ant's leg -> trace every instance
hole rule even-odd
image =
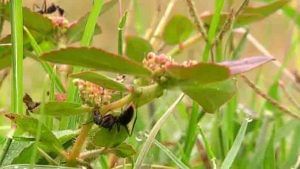
[[[47,10],[47,5],[46,0],[44,0],[42,7],[42,9],[45,13]]]
[[[133,131],[134,131],[134,128],[137,120],[137,116],[138,112],[136,110],[136,113],[135,118],[133,123],[132,128],[129,135],[131,136]],[[127,125],[126,127],[129,133],[129,131]]]
[[[127,126],[124,126],[128,135],[131,136],[132,134],[132,129],[131,132],[129,130]]]
[[[60,16],[63,16],[64,14],[64,9],[60,8],[62,7],[56,6],[57,9]]]

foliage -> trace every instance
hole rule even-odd
[[[249,168],[287,168],[296,167],[300,150],[299,137],[299,119],[290,119],[290,107],[283,106],[280,99],[281,93],[285,94],[298,110],[297,103],[281,84],[281,89],[278,82],[290,57],[285,58],[283,65],[278,71],[271,87],[266,93],[246,77],[244,73],[260,68],[265,64],[276,60],[261,45],[256,42],[247,30],[237,42],[235,34],[244,28],[265,18],[281,9],[289,18],[298,17],[299,13],[290,6],[286,6],[290,0],[278,0],[256,7],[251,7],[247,0],[243,1],[238,8],[225,12],[225,4],[232,8],[233,3],[215,0],[215,13],[196,16],[197,8],[192,0],[185,0],[191,15],[177,14],[170,16],[175,0],[170,0],[161,19],[155,18],[149,30],[142,30],[142,8],[136,0],[132,2],[137,14],[131,15],[131,8],[122,14],[122,4],[117,0],[106,1],[95,0],[90,12],[73,22],[69,22],[64,15],[57,15],[47,11],[40,13],[21,6],[12,1],[7,3],[1,2],[0,26],[2,31],[4,19],[12,25],[12,33],[0,39],[0,67],[0,71],[5,71],[8,67],[12,67],[13,86],[11,90],[13,95],[12,110],[4,110],[3,117],[12,122],[16,129],[10,137],[5,138],[6,142],[0,144],[3,148],[0,158],[1,166],[25,164],[24,168],[29,168],[36,164],[36,168],[42,167],[57,168],[62,166],[106,168],[113,161],[120,165],[120,159],[124,159],[123,165],[139,168],[150,163],[159,168],[175,165],[180,168],[239,168],[247,166]],[[117,46],[117,52],[113,52],[109,49],[95,47],[93,36],[107,33],[97,24],[98,18],[119,2],[119,23],[116,29],[117,35],[117,43],[110,46]],[[41,65],[47,77],[37,92],[42,98],[38,101],[31,94],[23,98],[26,114],[21,103],[22,99],[23,59],[31,58],[34,65]],[[263,55],[240,58],[247,41],[251,42],[262,51]],[[240,76],[253,91],[252,107],[247,108],[243,103],[247,95],[245,90],[237,84]],[[177,58],[176,54],[180,53],[199,41],[203,42],[201,49],[197,45],[196,52],[201,58],[192,59],[183,52],[184,58]],[[127,36],[127,30],[134,20],[138,33],[145,32],[145,36],[132,34]],[[255,94],[263,97],[265,102],[258,108]],[[16,11],[24,13],[16,22]],[[23,28],[24,32],[16,32],[15,27]],[[0,84],[7,77],[0,75]],[[180,95],[173,104],[169,101]],[[297,20],[293,18],[294,24],[299,26]],[[24,58],[20,57],[20,49],[24,54]],[[299,42],[295,40],[292,44],[296,46]],[[15,40],[19,38],[23,38],[19,43]],[[38,76],[34,72],[30,77]],[[175,112],[173,122],[171,114]]]

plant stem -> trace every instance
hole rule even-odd
[[[191,37],[182,43],[176,46],[169,51],[167,52],[167,56],[173,56],[179,53],[186,48],[194,44],[199,41],[202,37],[203,36],[199,33]]]
[[[89,123],[87,124],[82,126],[80,133],[76,140],[70,153],[68,158],[69,164],[71,164],[72,165],[75,161],[76,163],[76,160],[80,153],[82,149],[89,132],[93,125],[93,123]]]
[[[131,94],[129,94],[124,97],[120,99],[105,106],[104,105],[101,111],[100,110],[101,114],[103,114],[107,113],[107,112],[115,109],[120,108],[127,104],[131,101],[132,101],[133,97],[133,95]]]
[[[97,149],[81,153],[80,155],[80,159],[86,159],[95,157],[99,157],[97,156],[99,155],[106,151],[106,148],[99,148],[101,149]]]
[[[177,0],[170,0],[164,14],[161,19],[155,30],[153,34],[153,36],[150,41],[150,43],[155,49],[155,47],[157,44],[157,39],[161,34],[166,24],[168,18],[173,8],[176,1]]]
[[[260,89],[252,82],[245,76],[244,75],[240,75],[241,77],[249,87],[253,89],[255,92],[256,93],[265,99],[284,113],[288,115],[297,119],[300,119],[300,115],[293,113],[287,108],[279,103],[279,102],[275,100],[269,96]]]
[[[23,95],[23,26],[22,5],[22,0],[11,0],[11,24],[12,40],[11,38],[13,52],[12,57],[12,83],[11,94],[12,92],[11,101],[11,111],[17,113],[22,114],[23,112],[23,105],[22,101]],[[1,155],[0,163],[1,165],[2,161],[6,155],[11,143],[11,138],[8,138]]]
[[[22,0],[11,0],[11,18],[12,46],[13,50],[12,61],[12,76],[13,74],[12,81],[12,112],[14,112],[22,114],[23,112],[23,105],[22,101],[23,93],[23,26],[22,5]]]
[[[186,0],[187,5],[189,9],[190,14],[193,19],[198,31],[200,32],[202,36],[205,40],[206,41],[208,40],[207,35],[206,28],[205,30],[204,24],[200,18],[198,16],[198,12],[193,1],[194,0]]]

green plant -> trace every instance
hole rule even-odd
[[[7,138],[2,152],[1,165],[18,164],[40,164],[77,167],[82,166],[89,168],[101,166],[108,169],[106,156],[113,154],[112,158],[124,158],[124,167],[141,168],[146,165],[147,153],[158,150],[154,153],[157,159],[162,154],[169,158],[178,168],[239,168],[247,163],[249,159],[256,161],[250,167],[275,168],[275,145],[279,142],[283,150],[278,150],[281,156],[289,156],[288,162],[281,162],[282,167],[290,167],[295,164],[298,151],[297,132],[291,142],[297,149],[286,154],[283,129],[290,127],[298,131],[300,115],[291,111],[289,107],[283,106],[279,100],[278,93],[279,88],[277,83],[285,66],[281,67],[270,90],[267,94],[243,74],[275,60],[268,52],[264,52],[264,56],[256,56],[239,59],[244,46],[247,40],[251,41],[250,31],[245,31],[240,41],[235,46],[234,35],[237,29],[263,19],[287,4],[290,0],[279,0],[260,7],[248,7],[249,1],[245,0],[239,7],[227,13],[223,13],[225,1],[215,1],[215,13],[198,16],[197,8],[192,0],[185,0],[194,24],[187,16],[181,15],[169,16],[175,5],[175,0],[169,2],[165,12],[156,25],[150,28],[144,37],[126,34],[126,27],[130,22],[130,10],[123,13],[120,7],[120,18],[117,30],[117,55],[107,50],[93,47],[93,36],[102,33],[97,21],[98,17],[117,3],[122,6],[121,1],[112,0],[107,2],[95,0],[90,12],[75,22],[68,22],[64,16],[52,17],[32,11],[23,7],[20,1],[12,1],[8,3],[1,3],[2,17],[11,22],[13,33],[0,40],[0,43],[13,43],[12,47],[0,46],[0,70],[12,65],[13,82],[12,109],[2,114],[16,126],[16,131],[11,138]],[[43,67],[47,75],[42,92],[43,99],[39,102],[29,99],[26,104],[28,114],[23,113],[22,96],[22,74],[23,50],[26,57],[30,57]],[[164,145],[161,128],[170,118],[176,107],[186,114],[187,132],[181,138],[173,151]],[[262,96],[268,103],[264,103],[263,110],[274,112],[274,116],[261,113],[257,117],[240,103],[236,94],[238,89],[236,85],[239,76],[252,89],[254,94]],[[141,117],[143,106],[153,107],[154,102],[162,107],[157,113],[167,109],[149,129],[149,134],[144,133],[139,134],[134,130],[144,124]],[[201,39],[204,43],[201,57],[196,60],[183,58],[186,61],[177,61],[176,56]],[[214,115],[214,121],[210,121],[212,132],[208,138],[201,125],[201,118]],[[121,123],[120,117],[129,106],[133,106],[135,111],[126,123]],[[192,151],[195,144],[198,148],[201,163],[192,163]],[[137,12],[135,16],[139,34],[143,32],[141,13]],[[163,98],[171,98],[180,93],[175,102],[168,108],[163,107],[167,101]],[[251,145],[257,142],[253,158],[249,147],[242,145],[249,138]],[[180,102],[186,97],[192,104],[192,111],[186,110],[190,107]],[[290,125],[284,125],[283,114],[293,118]],[[137,1],[132,1],[131,7],[139,12],[139,7]],[[66,74],[55,69],[62,65],[68,69]],[[264,131],[268,131],[269,139],[263,139]],[[243,160],[235,161],[240,152],[243,156]],[[289,17],[291,8],[283,7]],[[132,136],[138,136],[137,140],[144,141],[142,146]],[[80,47],[73,47],[75,42],[80,42]],[[245,113],[241,115],[236,113],[238,109]],[[153,165],[160,169],[167,166]],[[251,38],[254,45],[260,45]],[[154,114],[149,114],[149,118],[154,118]],[[12,11],[8,10],[12,4]],[[282,129],[282,133],[275,131]],[[155,159],[149,163],[156,163]],[[24,27],[22,23],[22,10]],[[167,50],[166,45],[172,49]]]

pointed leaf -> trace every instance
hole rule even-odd
[[[81,40],[82,37],[85,29],[85,24],[86,26],[87,20],[89,15],[87,14],[81,18],[67,30],[66,35],[67,38],[69,43],[72,43]],[[96,35],[101,33],[101,29],[99,25],[97,24],[95,28],[94,35]]]
[[[248,7],[243,10],[243,13],[250,14],[259,14],[263,16],[264,17],[265,17],[275,12],[279,9],[281,8],[289,2],[292,0],[278,0],[276,1],[275,1],[269,4],[263,6],[257,7]]]
[[[246,7],[243,11],[239,16],[237,16],[235,23],[235,27],[240,27],[263,19],[275,12],[289,2],[291,0],[279,0],[274,2],[263,6],[257,7]],[[201,16],[202,20],[208,25],[210,24],[213,16],[213,14],[205,14]],[[222,13],[220,17],[220,23],[222,23],[222,25],[225,21],[230,15],[229,13]]]
[[[236,85],[235,80],[230,79],[228,80],[214,83],[210,83],[205,85],[200,84],[196,85],[182,86],[181,87],[184,93],[199,104],[203,109],[205,111],[209,113],[213,113],[218,109],[225,103],[231,99],[234,95],[236,92]]]
[[[240,148],[241,148],[242,143],[246,134],[246,130],[249,122],[247,121],[249,120],[244,120],[242,124],[234,141],[232,146],[226,156],[226,157],[223,162],[221,166],[221,169],[230,169],[238,153]]]
[[[142,38],[133,36],[128,36],[126,39],[126,55],[130,58],[138,62],[141,62],[146,56],[149,52],[153,51],[153,49],[150,43],[146,40]]]
[[[166,43],[169,44],[173,45],[182,42],[188,38],[193,31],[194,29],[193,23],[186,17],[181,15],[172,16],[174,17],[166,24],[165,29],[163,33],[163,38]]]
[[[88,112],[92,112],[92,108],[85,105],[77,104],[78,103],[64,102],[46,102],[44,106],[44,114],[47,115],[59,117],[68,116],[80,115],[84,115]]]
[[[47,53],[41,56],[41,59],[52,62],[61,64],[65,64],[90,68],[94,68],[94,69],[113,72],[117,73],[128,74],[139,76],[150,76],[151,72],[140,64],[136,62],[132,61],[127,58],[116,55],[105,51],[100,49],[92,48],[82,47],[80,48],[67,48]]]
[[[220,81],[227,79],[230,77],[230,73],[228,68],[224,66],[212,63],[198,63],[198,64],[186,67],[187,66],[176,65],[172,65],[168,66],[166,70],[169,75],[174,78],[184,82],[188,82],[186,80],[195,82],[203,84]]]
[[[25,149],[31,146],[34,142],[24,141],[17,141],[13,140],[10,145],[6,154],[2,162],[2,164],[3,166],[13,164],[13,161],[19,157]]]
[[[91,82],[101,86],[105,88],[106,88],[118,91],[123,91],[123,92],[127,91],[126,87],[123,84],[116,81],[108,77],[96,72],[90,71],[84,71],[86,72],[82,72],[73,74],[70,75],[71,78],[77,78]]]
[[[21,129],[36,137],[38,134],[40,138],[40,142],[44,143],[44,144],[52,146],[57,149],[63,149],[59,141],[55,136],[44,124],[40,124],[40,122],[36,119],[32,117],[28,116],[10,113],[11,114],[5,114],[5,116],[11,120]],[[39,125],[41,125],[41,129],[39,132]]]
[[[265,56],[254,56],[256,57],[252,57],[241,59],[242,60],[232,61],[226,61],[219,64],[222,65],[227,66],[230,70],[230,74],[233,75],[234,75],[246,72],[258,67],[273,60],[274,60],[274,58]]]
[[[130,145],[126,143],[121,143],[121,144],[111,150],[111,152],[118,156],[119,157],[124,158],[129,157],[135,154],[136,154],[136,152],[134,148]]]

